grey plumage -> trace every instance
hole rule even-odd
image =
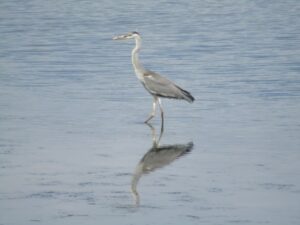
[[[194,101],[194,98],[188,91],[184,90],[171,81],[164,77],[152,71],[147,71],[144,75],[144,80],[145,82],[143,84],[148,91],[153,95],[160,97],[170,98],[177,99],[182,99],[187,101],[191,103],[192,102]]]
[[[146,123],[155,116],[157,102],[160,108],[161,112],[162,123],[164,119],[163,110],[160,98],[165,98],[180,99],[185,100],[191,103],[194,101],[194,97],[187,91],[181,88],[173,82],[155,72],[145,69],[142,65],[139,60],[139,52],[141,48],[141,35],[137,32],[131,32],[124,35],[120,35],[113,38],[113,40],[118,40],[135,39],[136,45],[132,52],[132,63],[137,77],[143,85],[148,92],[153,96],[153,108],[149,118],[145,121]]]

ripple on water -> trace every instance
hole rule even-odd
[[[295,188],[295,185],[293,184],[287,184],[271,183],[264,183],[259,185],[261,186],[265,189],[270,190],[275,190],[286,191],[290,191]]]
[[[41,191],[43,192],[39,192],[28,195],[27,198],[49,199],[53,199],[68,200],[72,201],[73,200],[78,200],[95,201],[93,192],[69,192],[51,191]]]

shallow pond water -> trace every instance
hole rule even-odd
[[[296,1],[164,1],[64,1],[39,1],[31,0],[24,2],[13,0],[0,3],[0,182],[0,225],[23,224],[208,224],[299,224],[300,196],[300,137],[300,26],[300,3]],[[165,112],[165,123],[163,133],[158,115],[149,126],[143,123],[151,109],[151,98],[139,83],[134,75],[130,59],[133,42],[113,42],[112,36],[133,30],[139,31],[143,38],[142,61],[146,67],[164,75],[192,93],[197,100],[192,104],[181,101],[163,100]]]

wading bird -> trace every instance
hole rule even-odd
[[[126,34],[113,37],[113,40],[120,40],[135,39],[136,45],[132,52],[132,62],[136,75],[139,80],[143,85],[148,92],[153,96],[153,107],[149,117],[144,123],[147,123],[155,116],[157,103],[158,104],[161,112],[161,118],[163,124],[164,118],[164,114],[161,102],[161,98],[183,99],[191,103],[194,101],[194,97],[187,91],[181,88],[177,85],[171,81],[157,73],[146,69],[142,65],[139,60],[139,52],[141,48],[141,35],[137,32],[131,32]]]

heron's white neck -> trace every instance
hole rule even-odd
[[[143,81],[143,74],[145,71],[144,67],[142,65],[139,60],[139,52],[141,48],[141,39],[140,37],[136,37],[135,39],[136,45],[134,49],[132,51],[132,62],[136,75],[137,76],[139,80]]]

